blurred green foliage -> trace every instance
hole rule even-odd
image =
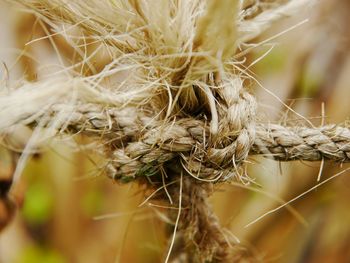
[[[297,85],[298,90],[301,97],[312,97],[316,95],[319,90],[319,89],[322,84],[323,78],[320,76],[305,69],[306,70],[303,70],[300,77],[299,78]]]
[[[81,207],[86,216],[90,217],[95,216],[102,211],[103,204],[104,200],[103,194],[101,190],[97,188],[91,188],[84,193],[82,198],[81,201]]]
[[[37,225],[43,224],[48,221],[51,215],[52,215],[54,199],[52,193],[49,188],[49,185],[45,184],[41,182],[34,182],[29,185],[27,190],[24,204],[22,210],[22,214],[25,220],[32,224]]]
[[[16,263],[66,263],[67,261],[58,253],[52,250],[41,248],[37,246],[30,246],[23,250],[23,251],[19,256],[17,261],[16,259]]]
[[[254,57],[256,59],[260,59],[263,55],[264,57],[254,65],[255,69],[254,72],[256,72],[258,76],[279,72],[283,68],[286,63],[287,59],[287,56],[285,50],[280,46],[275,46],[267,55],[266,52],[268,52],[264,49],[259,49],[255,52]]]

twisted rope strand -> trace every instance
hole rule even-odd
[[[210,125],[202,121],[190,118],[185,118],[166,123],[152,119],[145,115],[136,114],[137,110],[133,108],[127,108],[123,110],[117,110],[112,108],[104,109],[97,105],[92,104],[76,108],[62,126],[61,132],[76,133],[80,132],[88,135],[95,135],[105,139],[125,140],[127,147],[117,149],[113,154],[116,162],[122,165],[127,164],[134,168],[127,174],[136,172],[140,166],[151,162],[164,163],[181,154],[192,157],[188,159],[195,171],[196,160],[202,160],[202,167],[206,160],[211,171],[201,170],[206,174],[232,166],[232,158],[235,151],[229,150],[225,153],[224,149],[228,149],[236,144],[235,140],[228,138],[224,148],[218,149],[213,145],[209,143],[210,133]],[[249,149],[249,155],[261,155],[265,157],[283,161],[303,160],[308,161],[319,161],[323,159],[339,162],[350,162],[350,132],[349,128],[336,125],[327,125],[315,128],[299,127],[286,127],[275,124],[257,124],[254,131],[256,135],[254,141]],[[66,105],[56,105],[48,116],[53,116]],[[214,155],[210,153],[215,151],[222,153]],[[31,119],[29,125],[35,126]],[[236,138],[235,133],[231,135]],[[230,159],[227,154],[231,154]]]
[[[241,73],[229,64],[236,61],[238,48],[270,27],[271,23],[297,10],[309,0],[294,0],[262,12],[258,10],[251,19],[240,11],[239,0],[205,1],[165,1],[160,5],[151,1],[124,1],[114,3],[94,1],[74,1],[67,3],[60,1],[15,0],[37,14],[55,30],[59,24],[71,24],[79,26],[82,34],[102,41],[110,50],[114,61],[91,79],[100,79],[96,83],[74,79],[66,84],[53,82],[55,89],[47,89],[47,82],[43,82],[42,90],[27,89],[26,108],[14,93],[10,101],[5,95],[2,116],[17,112],[12,118],[5,118],[0,124],[0,131],[14,124],[21,123],[34,127],[47,128],[49,137],[57,131],[64,134],[81,133],[102,141],[108,162],[107,175],[115,180],[127,182],[138,179],[152,189],[166,182],[173,182],[181,172],[181,186],[172,183],[168,190],[185,208],[178,213],[179,229],[186,246],[185,255],[190,262],[239,262],[242,254],[242,261],[247,262],[246,255],[236,250],[231,256],[232,246],[227,241],[217,218],[211,210],[207,199],[214,181],[223,181],[238,175],[249,154],[259,154],[282,161],[301,159],[311,161],[327,159],[342,162],[350,161],[350,130],[332,125],[313,129],[289,127],[274,125],[258,125],[256,121],[257,102],[244,86]],[[132,89],[135,93],[126,92],[123,85],[111,88],[119,93],[110,93],[108,89],[95,87],[101,80],[115,74],[114,69],[121,70],[140,68],[136,73],[137,78],[125,79],[125,88]],[[115,108],[104,108],[96,103],[115,106]],[[69,105],[55,104],[66,100]],[[160,112],[168,108],[166,116]],[[190,175],[182,180],[182,174]],[[70,99],[66,94],[73,91]],[[160,196],[162,202],[168,197]],[[54,95],[54,99],[44,100]],[[163,170],[165,177],[159,176]]]

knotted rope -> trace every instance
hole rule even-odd
[[[153,118],[153,113],[140,112],[133,108],[117,109],[103,107],[97,104],[82,104],[69,109],[68,105],[60,104],[53,105],[50,111],[37,115],[35,120],[22,116],[22,122],[33,127],[38,125],[36,120],[40,120],[42,127],[45,119],[49,121],[63,111],[69,111],[69,118],[55,127],[62,132],[71,134],[82,133],[106,142],[106,151],[109,161],[106,167],[106,175],[116,181],[125,183],[133,181],[138,181],[157,188],[175,182],[167,187],[168,193],[176,204],[181,197],[181,215],[178,227],[178,251],[173,252],[177,259],[183,258],[184,262],[202,262],[215,260],[221,262],[231,262],[240,258],[247,258],[248,251],[228,239],[208,204],[207,197],[212,191],[212,184],[239,176],[239,169],[249,155],[261,155],[281,161],[303,160],[308,161],[332,160],[338,162],[350,162],[350,132],[348,128],[335,125],[328,125],[315,128],[299,127],[286,127],[275,124],[256,124],[254,119],[255,103],[254,98],[245,91],[235,92],[237,99],[230,99],[230,92],[226,98],[224,89],[217,95],[226,102],[218,115],[223,117],[218,126],[218,133],[226,135],[221,137],[211,132],[213,125],[200,119],[175,117],[164,122]],[[154,198],[167,201],[168,196],[164,192]],[[179,194],[179,173],[183,173],[181,194]],[[170,213],[171,219],[176,219],[176,213]]]
[[[236,172],[233,161],[239,162],[243,160],[249,155],[262,155],[267,158],[283,161],[301,160],[306,161],[319,161],[323,159],[338,162],[350,162],[350,132],[349,128],[336,125],[328,125],[312,128],[296,126],[291,127],[274,124],[251,124],[255,128],[249,133],[244,129],[238,134],[245,139],[238,140],[237,132],[225,126],[226,141],[223,148],[215,147],[218,145],[207,143],[211,140],[210,125],[206,122],[190,118],[176,119],[170,120],[166,123],[155,120],[143,113],[137,112],[134,107],[121,110],[116,110],[112,108],[106,108],[96,104],[84,104],[68,110],[70,114],[69,119],[64,121],[61,126],[55,127],[62,132],[73,134],[81,133],[108,141],[116,149],[111,151],[111,161],[108,167],[108,176],[116,180],[131,181],[144,172],[155,173],[158,166],[177,158],[182,160],[181,165],[193,175],[198,178],[215,182],[232,177]],[[52,106],[50,111],[36,116],[38,120],[51,120],[52,116],[57,116],[63,110],[67,110],[68,106],[63,104],[57,104]],[[22,122],[35,128],[37,122],[22,116]],[[124,148],[117,147],[124,142]],[[245,136],[251,134],[255,137]]]
[[[64,80],[32,84],[27,87],[11,90],[0,97],[0,130],[3,134],[12,126],[20,123],[35,128],[44,128],[58,133],[71,135],[81,133],[101,141],[107,158],[106,173],[113,180],[124,183],[135,181],[145,184],[150,188],[165,189],[153,197],[163,202],[169,201],[175,206],[168,215],[174,221],[172,241],[166,259],[176,262],[239,262],[242,258],[254,260],[247,250],[237,244],[227,236],[209,206],[207,198],[212,192],[213,184],[234,178],[247,182],[251,181],[243,169],[249,155],[261,155],[281,161],[300,160],[314,161],[327,160],[350,162],[350,129],[333,125],[319,127],[286,127],[274,124],[260,124],[257,120],[257,104],[255,98],[244,86],[244,74],[237,61],[240,45],[258,35],[274,21],[300,6],[307,1],[294,0],[262,14],[256,14],[237,1],[194,1],[190,3],[174,1],[161,1],[161,7],[167,15],[159,14],[152,8],[155,2],[123,1],[119,2],[111,1],[100,6],[94,2],[75,1],[63,4],[59,1],[46,1],[26,0],[21,3],[36,12],[50,25],[60,22],[78,25],[84,32],[89,31],[94,38],[102,38],[114,54],[113,61],[101,72],[86,78],[75,77]],[[112,75],[125,66],[138,76],[126,84],[138,86],[130,92],[121,85],[117,93],[101,87],[102,80]],[[96,5],[105,12],[103,17],[94,15]],[[120,23],[113,23],[115,16]],[[24,99],[18,101],[19,93]]]

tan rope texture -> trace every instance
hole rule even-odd
[[[234,162],[238,163],[246,158],[248,154],[253,155],[260,155],[281,161],[291,161],[296,160],[313,161],[330,160],[338,162],[350,162],[350,132],[348,128],[335,125],[329,125],[311,128],[303,127],[287,127],[275,124],[256,124],[250,133],[245,129],[239,133],[235,132],[235,127],[224,124],[225,134],[231,134],[219,143],[211,143],[210,125],[200,120],[187,118],[168,120],[166,123],[154,120],[150,117],[136,112],[134,108],[127,108],[123,110],[116,110],[112,108],[102,108],[98,105],[88,104],[76,108],[70,112],[69,120],[63,123],[60,132],[81,133],[111,141],[117,149],[113,151],[110,165],[108,167],[108,175],[112,178],[130,181],[143,173],[155,173],[158,167],[178,157],[182,160],[181,164],[190,172],[197,177],[205,179],[226,179],[232,177],[236,172]],[[63,109],[67,109],[66,105],[55,105],[48,116],[55,116]],[[123,142],[125,147],[117,147]],[[253,134],[255,139],[246,135]],[[230,110],[235,111],[234,106]],[[37,117],[42,120],[42,116]],[[35,125],[32,121],[31,125]]]
[[[136,180],[150,188],[167,187],[166,191],[180,207],[169,212],[177,238],[170,257],[173,262],[251,262],[258,260],[225,234],[207,201],[214,183],[236,177],[240,180],[251,180],[245,175],[244,166],[249,155],[261,155],[281,161],[301,160],[312,161],[329,160],[340,162],[350,162],[350,129],[332,124],[320,127],[286,127],[274,124],[262,124],[257,121],[257,101],[244,85],[246,76],[237,59],[250,49],[244,49],[246,42],[257,36],[275,21],[304,5],[306,0],[277,1],[273,4],[246,6],[245,1],[159,1],[167,15],[156,13],[153,1],[122,1],[118,4],[108,0],[104,6],[95,1],[73,1],[63,4],[59,1],[24,0],[20,2],[49,24],[64,23],[75,25],[97,39],[103,38],[115,60],[94,77],[72,77],[57,83],[53,80],[31,85],[22,91],[22,100],[18,100],[21,88],[12,90],[0,97],[0,117],[5,119],[0,124],[0,132],[20,123],[35,128],[46,128],[70,135],[80,133],[91,137],[102,144],[108,161],[106,172],[109,177],[119,182],[128,182]],[[125,66],[138,77],[138,82],[131,78],[127,86],[133,87],[130,92],[123,85],[116,94],[100,85],[102,81]],[[168,197],[164,191],[153,197],[167,203]],[[96,6],[105,15],[95,16]]]

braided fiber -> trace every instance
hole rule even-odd
[[[174,126],[166,134],[182,134],[186,136],[182,137],[165,137],[157,140],[154,129],[146,134],[142,141],[131,143],[125,148],[114,151],[113,168],[111,172],[113,178],[123,176],[134,176],[146,166],[151,163],[154,165],[160,165],[180,155],[186,165],[188,171],[200,178],[220,178],[225,179],[233,176],[236,171],[230,165],[234,156],[231,156],[231,162],[227,153],[220,156],[215,155],[214,161],[211,158],[210,151],[220,151],[215,148],[206,148],[208,155],[204,155],[205,150],[201,146],[200,141],[195,141],[195,138],[200,136],[197,132],[201,128],[184,124],[180,127]],[[271,125],[268,127],[258,125],[256,131],[257,137],[249,153],[253,155],[259,154],[271,158],[282,161],[302,160],[309,161],[331,160],[339,162],[350,162],[350,129],[334,125],[330,125],[317,128],[284,127],[279,125]],[[237,143],[233,143],[225,148],[235,148]],[[198,160],[207,159],[207,162],[199,162]]]
[[[291,161],[296,160],[313,161],[330,160],[338,162],[350,162],[350,129],[336,125],[328,125],[314,128],[300,127],[287,127],[275,124],[257,124],[251,129],[255,136],[254,140],[242,143],[242,147],[238,141],[244,130],[237,134],[233,126],[225,125],[227,137],[219,143],[211,143],[210,125],[200,120],[189,118],[175,119],[165,122],[153,120],[145,115],[138,114],[134,108],[126,108],[122,111],[111,108],[102,109],[100,105],[86,104],[72,110],[69,119],[62,123],[61,132],[77,133],[81,132],[87,135],[94,136],[108,140],[113,140],[116,148],[111,154],[112,158],[108,168],[108,175],[113,179],[122,178],[128,181],[145,172],[154,172],[165,163],[179,157],[189,172],[197,177],[207,179],[227,179],[235,174],[236,170],[232,163],[234,159],[243,160],[248,155],[247,148],[250,155],[259,155],[281,161]],[[67,106],[58,104],[52,107],[52,111],[48,116],[53,116]],[[31,119],[31,126],[36,125]],[[122,144],[126,147],[117,147]],[[37,116],[42,120],[42,116]],[[245,157],[236,157],[241,155]]]
[[[215,215],[211,210],[207,199],[211,192],[214,182],[221,182],[234,177],[249,181],[244,175],[244,166],[249,155],[261,155],[281,161],[300,160],[312,161],[327,160],[342,162],[350,162],[350,130],[346,127],[331,125],[316,128],[298,127],[286,127],[274,124],[265,125],[257,123],[257,101],[243,83],[247,77],[242,63],[248,42],[258,36],[275,21],[294,12],[310,0],[275,1],[273,6],[256,0],[252,5],[245,1],[233,0],[155,1],[111,1],[13,0],[33,12],[59,33],[59,25],[71,24],[79,28],[81,34],[100,41],[111,55],[111,63],[104,65],[104,69],[89,76],[79,76],[75,73],[65,79],[51,79],[0,93],[0,133],[17,124],[22,124],[35,128],[46,128],[50,137],[58,133],[72,135],[80,133],[90,137],[102,145],[107,159],[106,172],[109,177],[118,182],[138,181],[150,188],[160,188],[169,185],[167,192],[180,207],[169,212],[170,218],[177,222],[174,227],[179,233],[175,246],[181,247],[181,251],[171,256],[173,262],[255,262],[244,249],[226,236]],[[129,76],[115,84],[116,73],[128,70]],[[154,197],[165,203],[168,197],[164,192]]]
[[[207,183],[198,183],[198,181],[190,177],[184,177],[182,191],[182,208],[179,229],[181,234],[177,238],[177,245],[172,254],[174,258],[178,259],[178,262],[239,262],[243,259],[253,261],[253,255],[249,251],[232,239],[232,236],[225,234],[215,214],[211,211],[211,207],[207,199],[208,195],[213,191],[212,185]],[[168,190],[172,196],[177,196],[175,191],[178,191],[178,187],[170,186]],[[196,253],[184,253],[184,248],[188,251],[196,251]],[[175,218],[176,212],[170,215]],[[176,202],[179,200],[173,200]]]

